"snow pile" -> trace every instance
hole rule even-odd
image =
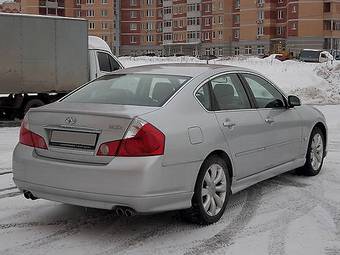
[[[231,65],[249,68],[257,71],[263,74],[274,82],[288,94],[294,94],[300,97],[304,103],[315,104],[335,104],[340,103],[340,65],[335,60],[334,64],[328,63],[304,63],[290,60],[282,62],[272,58],[261,59],[254,57],[239,57],[237,58],[229,58],[210,60],[209,63],[214,64]],[[191,57],[149,57],[144,56],[140,57],[121,57],[120,60],[125,67],[154,64],[169,63],[206,63],[206,61]]]

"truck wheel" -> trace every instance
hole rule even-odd
[[[42,100],[38,99],[31,99],[33,100],[29,100],[25,106],[24,111],[24,115],[28,112],[30,108],[34,108],[42,106],[45,104]]]

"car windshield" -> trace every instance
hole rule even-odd
[[[320,56],[321,51],[308,51],[304,50],[306,51],[302,51],[300,57],[304,59],[316,59],[318,60],[319,58],[319,54]]]
[[[160,107],[181,87],[192,77],[181,76],[150,74],[114,74],[104,76],[92,82],[68,95],[67,97],[63,99],[64,102],[81,103],[115,104],[124,105],[151,106]]]

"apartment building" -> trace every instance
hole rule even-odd
[[[8,2],[6,1],[2,3],[0,3],[0,12],[9,13],[20,13],[20,4],[18,3],[8,1]]]
[[[310,0],[306,1],[288,0],[16,0],[21,6],[21,12],[46,15],[55,15],[86,18],[89,22],[89,34],[98,36],[106,40],[111,47],[118,55],[140,55],[144,54],[169,55],[190,55],[194,56],[209,55],[223,56],[236,55],[263,55],[285,51],[296,55],[304,48],[335,50],[340,50],[340,3],[332,0]]]
[[[144,0],[127,0],[122,2],[121,37],[121,53],[125,55],[129,54],[138,55],[148,53],[154,53],[158,55],[191,55],[195,56],[202,55],[230,55],[232,38],[232,13],[231,0]]]

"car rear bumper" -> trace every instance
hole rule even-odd
[[[162,166],[162,157],[115,158],[109,164],[105,165],[86,164],[73,162],[69,162],[53,159],[38,156],[33,148],[18,144],[15,149],[13,156],[13,178],[17,186],[21,191],[26,190],[31,192],[35,197],[71,204],[89,207],[108,209],[113,209],[117,206],[124,206],[129,207],[138,212],[145,213],[171,210],[187,208],[191,207],[191,198],[193,193],[184,175],[183,167],[179,167],[171,168]],[[182,172],[182,176],[178,175]]]

